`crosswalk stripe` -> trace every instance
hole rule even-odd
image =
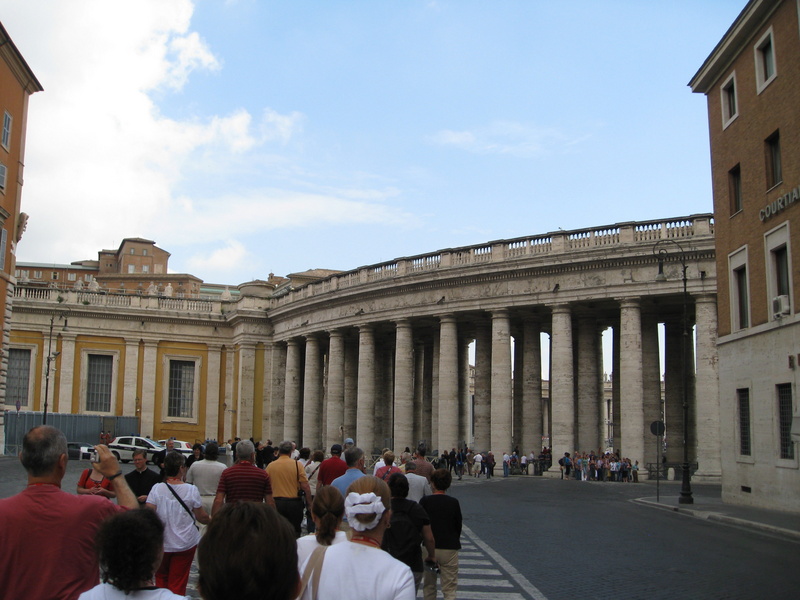
[[[513,584],[509,581],[504,579],[500,580],[496,579],[474,579],[459,577],[458,583],[459,589],[463,586],[466,587],[513,587]]]
[[[502,576],[502,572],[497,569],[473,568],[465,568],[463,569],[459,567],[459,574],[470,575]]]

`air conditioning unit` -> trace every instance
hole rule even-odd
[[[772,298],[772,306],[773,318],[779,318],[786,315],[789,315],[791,310],[789,296],[787,295],[780,295]]]

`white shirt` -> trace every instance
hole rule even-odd
[[[385,462],[382,458],[374,464],[373,475],[376,475],[377,471],[381,468],[385,466]]]
[[[381,549],[362,544],[345,541],[332,546],[326,551],[321,572],[318,597],[321,599],[345,597],[349,600],[416,600],[416,591],[414,578],[410,568]]]
[[[474,458],[474,462],[477,464],[481,464],[483,459],[481,454],[475,454]]]
[[[432,494],[432,489],[426,477],[407,472],[406,475],[409,486],[409,492],[407,498],[416,502],[418,502],[423,496]]]
[[[180,596],[173,593],[167,589],[136,590],[127,595],[122,591],[110,584],[106,583],[101,583],[95,587],[81,594],[78,600],[184,600],[188,598],[187,596]]]
[[[151,490],[146,502],[155,506],[158,514],[165,526],[164,539],[164,552],[181,552],[196,546],[200,538],[199,530],[195,527],[194,520],[169,490],[164,482],[155,485]],[[201,506],[200,494],[194,485],[184,483],[171,486],[191,511]]]
[[[205,460],[194,462],[190,467],[186,475],[186,482],[196,486],[201,496],[208,496],[215,495],[222,472],[227,466],[214,460]]]

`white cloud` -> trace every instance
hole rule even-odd
[[[246,248],[239,242],[235,240],[227,240],[224,246],[214,249],[209,252],[199,253],[189,258],[187,262],[191,272],[201,271],[208,272],[219,273],[223,275],[231,270],[234,265],[243,265],[246,259],[251,258]]]
[[[485,155],[492,154],[506,155],[522,158],[534,158],[560,152],[580,141],[569,138],[565,133],[553,128],[540,128],[527,124],[508,121],[495,121],[486,126],[463,131],[442,130],[430,136],[428,140],[431,144],[452,147],[472,153]]]
[[[127,236],[147,237],[174,251],[177,243],[223,243],[223,247],[193,261],[194,266],[212,269],[222,262],[241,259],[248,250],[228,240],[263,229],[325,223],[397,221],[396,211],[379,203],[398,191],[345,189],[306,194],[278,189],[262,189],[257,177],[266,164],[279,165],[287,172],[302,173],[302,169],[274,153],[302,134],[306,116],[296,110],[283,114],[264,106],[256,118],[242,107],[223,114],[172,120],[160,112],[157,99],[182,88],[195,72],[223,69],[221,62],[191,24],[195,4],[190,0],[141,0],[133,1],[79,0],[56,2],[45,0],[9,0],[4,3],[3,22],[46,90],[31,97],[29,113],[23,210],[30,214],[30,224],[17,252],[21,261],[63,261],[95,257],[98,249],[112,247]],[[227,192],[221,197],[201,187],[208,180]],[[236,179],[238,173],[258,174],[246,184]]]

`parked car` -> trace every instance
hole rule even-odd
[[[192,455],[193,451],[192,449],[193,445],[188,442],[183,441],[179,440],[173,440],[174,446],[174,450],[178,451],[186,456]],[[165,447],[167,440],[165,439],[163,440],[159,440],[158,443]]]
[[[138,448],[144,449],[147,453],[147,461],[153,463],[153,455],[165,449],[166,448],[153,440],[145,437],[137,436],[120,436],[115,438],[108,446],[114,456],[122,462],[126,463],[132,460],[134,450]]]
[[[86,442],[67,442],[68,450],[68,456],[70,460],[89,460],[94,450],[94,444]]]

